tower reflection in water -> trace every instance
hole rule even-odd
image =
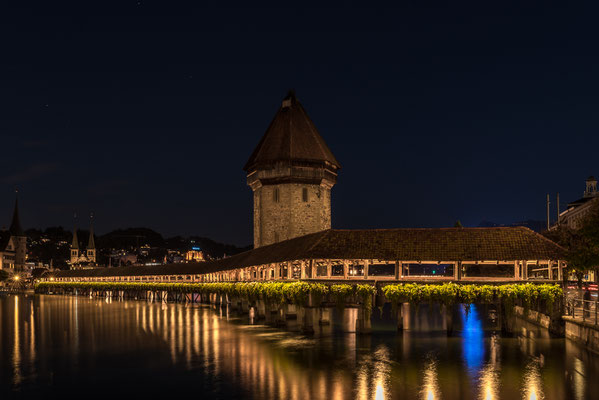
[[[149,395],[158,387],[167,385],[175,393],[191,390],[207,391],[218,397],[233,387],[237,397],[268,399],[486,399],[544,399],[581,398],[598,388],[596,381],[590,389],[586,377],[596,373],[595,363],[577,354],[567,362],[577,371],[568,382],[563,377],[564,353],[554,353],[555,360],[549,366],[537,350],[544,348],[543,342],[522,347],[518,339],[507,340],[483,334],[483,310],[475,307],[462,316],[464,328],[460,336],[451,338],[419,334],[358,336],[351,334],[308,337],[258,325],[249,325],[225,312],[221,314],[204,307],[134,301],[112,301],[62,296],[13,296],[0,299],[0,383],[5,390],[22,390],[41,387],[77,393],[95,382],[109,382],[113,385],[129,385],[133,391]],[[551,376],[551,391],[544,390],[543,381]]]

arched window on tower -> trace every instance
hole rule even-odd
[[[276,186],[273,190],[273,201],[276,203],[278,203],[280,198],[279,195],[279,188],[277,187]]]

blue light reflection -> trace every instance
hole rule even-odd
[[[465,362],[470,374],[477,374],[483,366],[485,349],[484,348],[484,335],[482,323],[477,307],[475,305],[471,305],[468,313],[462,306],[460,310],[463,330],[462,331],[463,342],[462,343]]]

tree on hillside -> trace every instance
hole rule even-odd
[[[8,279],[10,275],[9,274],[8,272],[2,269],[0,269],[0,282],[2,282]]]
[[[599,266],[599,201],[594,201],[589,211],[584,217],[581,228],[576,231],[565,226],[560,226],[554,230],[545,232],[544,235],[555,242],[566,248],[567,252],[566,259],[568,266],[567,271],[574,273],[577,279],[579,287],[582,287],[582,279],[588,271],[594,270],[597,278],[597,270]]]

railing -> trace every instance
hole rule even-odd
[[[583,322],[592,324],[599,325],[599,313],[598,300],[589,300],[571,299],[566,305],[566,315]]]

